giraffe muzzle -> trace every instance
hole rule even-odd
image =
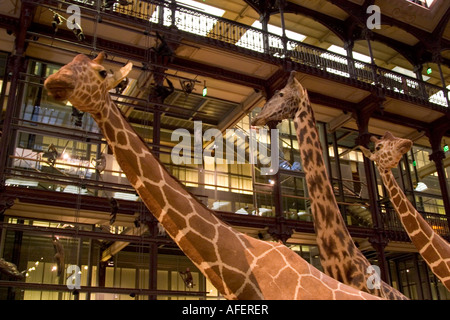
[[[57,80],[53,80],[50,77],[45,81],[44,86],[48,92],[55,100],[60,101],[66,100],[69,98],[73,91],[74,87],[74,85],[66,81]]]

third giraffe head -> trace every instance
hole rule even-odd
[[[53,98],[59,101],[69,100],[79,111],[93,113],[99,113],[109,91],[115,87],[125,78],[132,68],[132,63],[129,63],[113,74],[107,72],[102,65],[105,55],[102,51],[93,61],[83,54],[77,55],[70,63],[64,66],[57,72],[47,78],[44,84],[45,87]]]
[[[384,170],[389,170],[396,167],[404,154],[410,150],[412,146],[412,141],[408,139],[405,139],[394,137],[390,132],[386,132],[384,136],[380,140],[373,136],[372,135],[371,140],[374,144],[375,151],[373,152],[361,146],[360,147],[366,157],[373,161],[376,161],[378,168]]]
[[[292,71],[285,87],[282,89],[275,92],[271,99],[266,102],[261,111],[252,121],[252,126],[262,126],[272,121],[279,121],[290,118],[293,118],[297,112],[301,107],[310,108],[310,106],[307,92],[296,79],[296,72]]]

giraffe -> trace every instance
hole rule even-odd
[[[358,289],[382,297],[390,299],[407,299],[403,294],[382,281],[379,288],[369,285],[371,275],[368,269],[371,265],[365,257],[356,246],[346,227],[335,198],[334,194],[323,159],[323,154],[313,111],[308,96],[307,90],[303,88],[296,78],[296,72],[292,71],[285,87],[274,93],[273,97],[265,103],[261,111],[252,121],[252,126],[260,126],[272,121],[280,121],[289,118],[293,118],[310,199],[317,242],[320,254],[320,260],[326,274],[340,281]]]
[[[437,234],[410,202],[396,181],[391,169],[397,167],[399,162],[403,155],[411,149],[412,145],[412,140],[394,137],[390,132],[386,132],[382,138],[378,139],[372,135],[371,140],[374,144],[375,150],[373,153],[366,148],[359,146],[365,156],[371,160],[376,162],[380,175],[389,195],[391,201],[408,235],[413,243],[432,271],[440,280],[445,287],[450,291],[450,244]]]
[[[253,238],[236,230],[221,220],[209,209],[188,192],[178,180],[172,176],[153,154],[127,121],[113,101],[108,92],[129,73],[133,65],[129,63],[113,74],[108,74],[102,64],[105,53],[100,53],[93,61],[84,55],[77,55],[72,61],[46,79],[44,86],[53,98],[60,101],[68,100],[81,111],[90,113],[99,126],[115,157],[133,187],[149,210],[164,227],[167,233],[194,264],[211,282],[225,298],[254,300],[265,299],[381,299],[341,283],[319,271],[286,246],[279,243],[267,242]]]

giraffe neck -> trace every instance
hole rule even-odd
[[[217,218],[212,212],[191,196],[177,180],[173,178],[152,154],[146,145],[136,133],[122,115],[119,110],[108,96],[105,107],[93,117],[100,127],[118,162],[128,179],[152,214],[156,217],[184,253],[227,299],[374,299],[378,298],[345,285],[323,274],[286,246],[276,243],[258,240],[236,231],[231,227]]]
[[[388,192],[391,201],[405,229],[414,245],[433,272],[441,281],[448,290],[450,290],[450,244],[435,232],[418,211],[414,207],[408,199],[398,184],[391,170],[379,170],[385,186]]]
[[[228,287],[223,278],[223,271],[219,262],[229,264],[231,268],[237,268],[236,264],[221,255],[226,245],[235,244],[239,250],[243,250],[236,232],[227,225],[221,221],[193,197],[176,179],[172,177],[126,120],[117,107],[109,97],[106,107],[98,114],[93,114],[94,119],[98,124],[110,146],[115,157],[130,183],[136,190],[142,200],[149,210],[157,219],[180,248],[191,260],[211,281],[216,288],[227,297],[234,298],[233,291]],[[256,288],[252,288],[255,293],[255,297],[260,296],[260,291]],[[228,243],[224,243],[222,239],[228,239]]]
[[[334,194],[323,159],[323,154],[314,116],[309,100],[304,104],[299,103],[299,108],[294,117],[294,123],[300,150],[300,154],[311,203],[311,207],[320,255],[321,263],[324,269],[325,273],[342,282],[367,292],[392,299],[407,299],[404,295],[382,281],[381,290],[369,289],[367,282],[368,277],[367,268],[371,265],[355,244],[347,229],[335,198]]]

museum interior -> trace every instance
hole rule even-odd
[[[151,170],[164,166],[189,193],[233,229],[260,241],[283,244],[323,273],[315,225],[312,191],[304,168],[324,166],[329,178],[320,182],[332,189],[338,210],[355,246],[373,266],[378,266],[378,277],[412,300],[450,300],[450,292],[420,254],[403,225],[376,163],[364,155],[360,146],[374,151],[375,141],[384,137],[386,132],[414,143],[391,170],[408,204],[407,210],[417,212],[440,238],[450,241],[450,93],[450,2],[446,0],[140,0],[111,1],[95,0],[4,0],[0,7],[0,132],[0,268],[0,300],[218,300],[226,298],[180,248],[131,185],[93,116],[49,94],[43,82],[81,53],[92,59],[104,51],[104,72],[113,73],[131,61],[132,71],[108,93],[123,115],[160,163]],[[293,70],[298,81],[308,92],[324,159],[307,154],[302,158],[303,143],[299,143],[294,116],[262,126],[251,125],[267,101],[284,88]],[[178,201],[168,195],[167,202]],[[14,264],[17,271],[7,273]]]

